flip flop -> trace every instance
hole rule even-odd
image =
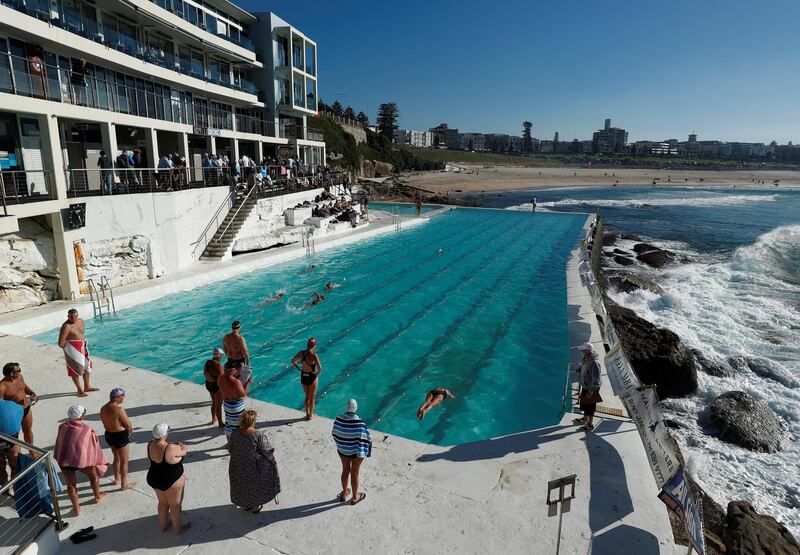
[[[364,500],[366,496],[366,492],[359,492],[359,496],[358,499],[352,499],[351,501],[351,505],[355,505],[359,503]]]
[[[344,502],[346,499],[347,495],[349,495],[351,491],[352,490],[348,488],[346,491],[342,492],[337,496],[337,500],[340,502]]]

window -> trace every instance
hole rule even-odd
[[[202,53],[197,52],[193,51],[191,57],[191,75],[200,78],[205,78],[205,73],[204,62]]]
[[[196,7],[187,3],[188,4],[184,4],[184,19],[190,23],[197,26],[199,22],[198,17],[198,11]]]
[[[7,55],[7,44],[5,39],[0,38],[0,91],[9,92],[13,92],[13,84],[11,76],[11,67],[9,59]]]
[[[295,76],[294,87],[294,105],[300,107],[304,107],[305,104],[303,88],[303,79],[299,76]]]
[[[305,70],[307,74],[315,75],[315,47],[312,45],[306,45],[305,58],[305,63],[306,65]]]

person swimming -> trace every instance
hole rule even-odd
[[[274,296],[270,298],[265,300],[263,304],[270,304],[274,302],[280,301],[283,297],[285,295],[281,292],[277,292]]]
[[[318,267],[315,265],[311,265],[301,272],[299,273],[308,273],[316,269]]]
[[[325,300],[325,297],[321,295],[317,292],[314,292],[314,297],[311,301],[306,304],[306,308],[309,308],[322,302]]]
[[[427,413],[429,411],[443,402],[448,398],[455,398],[455,396],[447,389],[443,387],[438,387],[429,391],[426,395],[426,399],[419,408],[416,415],[419,420],[422,420]]]
[[[340,287],[340,284],[333,282],[328,282],[325,286],[325,291],[331,291],[336,288]]]

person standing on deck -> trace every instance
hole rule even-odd
[[[117,387],[110,392],[109,401],[100,409],[100,417],[105,429],[105,439],[113,454],[113,466],[115,482],[122,490],[132,489],[137,484],[128,482],[129,443],[133,428],[131,422],[122,406],[125,396],[125,391],[121,388]]]
[[[211,397],[211,426],[217,425],[224,428],[224,425],[221,414],[222,406],[222,395],[219,388],[218,379],[223,375],[224,371],[221,360],[224,354],[223,350],[216,347],[213,351],[212,359],[207,360],[204,366],[204,370],[205,386]]]
[[[341,482],[342,490],[337,498],[340,502],[344,502],[351,491],[348,487],[348,481],[352,487],[352,497],[350,501],[351,505],[355,505],[360,502],[366,497],[366,493],[359,490],[360,482],[359,478],[361,466],[365,457],[371,457],[372,442],[370,433],[366,425],[356,413],[359,404],[353,398],[347,402],[346,411],[335,418],[332,434],[342,465]]]
[[[250,358],[245,339],[240,335],[241,323],[237,320],[231,324],[232,331],[224,336],[223,341],[223,349],[228,359],[225,364],[225,368],[237,368],[243,365],[250,365]]]
[[[229,440],[231,433],[239,426],[239,419],[245,410],[245,399],[247,395],[249,387],[253,380],[252,376],[243,384],[239,378],[240,374],[239,367],[230,367],[226,365],[223,374],[217,381],[223,398],[222,405],[225,416],[225,434]]]
[[[27,385],[21,374],[22,370],[18,362],[9,362],[3,366],[3,377],[0,383],[0,398],[7,401],[12,401],[23,407],[23,417],[21,423],[24,441],[29,444],[33,445],[32,417],[31,408],[32,404],[38,401],[38,397]]]
[[[422,203],[420,198],[418,194],[417,195],[415,202],[416,212],[418,218],[421,214]]]
[[[85,328],[84,321],[78,316],[78,312],[75,308],[68,310],[68,319],[63,323],[59,333],[58,344],[64,351],[68,376],[72,379],[77,389],[77,396],[82,397],[87,396],[87,392],[99,391],[98,387],[90,387],[90,374],[93,368],[89,355],[88,346],[85,337]],[[83,376],[83,388],[81,388],[79,378]]]
[[[597,356],[591,343],[585,341],[579,348],[582,354],[582,358],[579,369],[577,370],[580,374],[580,384],[579,405],[584,414],[582,418],[573,420],[574,423],[581,424],[583,429],[590,431],[594,429],[593,420],[597,403],[602,401],[599,392],[601,385],[600,369],[596,360]]]
[[[316,394],[318,386],[318,377],[322,370],[322,365],[319,357],[315,350],[317,343],[315,338],[310,338],[307,343],[307,349],[299,351],[292,359],[291,363],[297,370],[301,372],[301,385],[305,394],[304,405],[306,413],[305,419],[308,421],[312,419],[315,406]]]

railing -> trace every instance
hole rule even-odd
[[[155,4],[169,11],[184,20],[216,36],[238,45],[254,53],[255,49],[253,42],[250,38],[241,34],[237,37],[224,34],[219,34],[209,30],[199,17],[192,19],[188,17],[182,9],[173,9],[171,5],[163,2],[163,0],[150,0]],[[180,6],[185,9],[181,2]]]
[[[257,187],[251,186],[248,191],[244,198],[240,202],[238,207],[233,215],[230,219],[221,233],[216,240],[217,243],[221,242],[229,228],[234,223],[236,218],[240,212],[243,206],[247,203],[251,196],[257,191]]]
[[[79,11],[66,6],[56,0],[4,0],[2,3],[16,10],[118,51],[156,65],[187,75],[207,81],[212,82],[206,75],[206,69],[199,73],[193,68],[191,60],[140,41],[136,37],[125,33],[114,27],[101,23],[95,18],[88,17]],[[213,80],[213,82],[231,89],[241,90],[253,94],[257,93],[255,86],[245,79],[242,83],[234,83],[230,79]],[[216,35],[254,51],[252,43],[249,38],[243,37],[238,41],[223,35]]]
[[[230,187],[235,184],[229,167],[210,167],[198,168],[187,167],[185,168],[125,168],[103,169],[71,169],[66,171],[68,184],[67,197],[74,197],[179,191],[187,189],[225,186]]]
[[[572,399],[571,377],[571,373],[573,370],[571,362],[567,366],[564,388],[562,392],[561,415],[565,414],[566,411],[567,399]]]
[[[55,524],[56,532],[65,529],[58,503],[55,474],[50,453],[0,432],[0,441],[13,445],[6,453],[6,457],[12,469],[12,479],[0,487],[0,544],[8,553],[20,553],[28,546],[49,526]],[[33,462],[23,470],[19,471],[19,459],[24,456],[20,452],[20,448],[32,454]],[[48,515],[39,491],[48,491],[52,500],[52,512]],[[4,467],[2,479],[6,479]]]
[[[50,200],[54,199],[52,171],[48,170],[17,170],[13,171],[0,171],[0,192],[5,213],[7,216],[7,204],[19,204]]]
[[[313,128],[294,125],[287,125],[286,130],[287,138],[314,141],[324,142],[324,134],[321,130]]]
[[[265,136],[285,138],[286,134],[284,124],[276,124],[275,122],[263,120],[259,118],[239,113],[234,113],[235,130],[241,132],[257,134]]]
[[[204,230],[200,234],[197,240],[193,243],[194,247],[193,252],[193,259],[197,260],[198,256],[197,252],[199,248],[201,255],[209,243],[209,231],[212,238],[233,205],[235,197],[233,193],[226,197],[212,216]]]

